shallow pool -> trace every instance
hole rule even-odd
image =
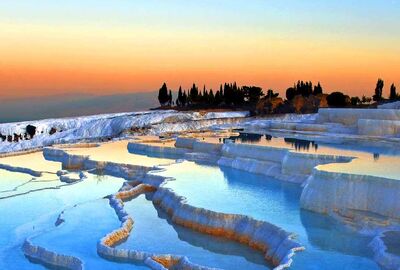
[[[241,132],[236,135],[222,139],[210,138],[206,140],[223,143],[227,141],[231,141],[235,143],[241,143],[283,148],[289,149],[296,152],[309,153],[328,154],[337,155],[358,156],[369,157],[378,162],[380,155],[400,156],[400,148],[378,145],[372,140],[367,146],[366,143],[357,145],[352,143],[345,143],[334,140],[329,141],[323,137],[319,138],[318,136],[310,137],[306,135],[301,136],[292,134],[277,134],[273,133],[269,134],[262,134],[243,132]]]
[[[166,170],[157,174],[175,178],[176,180],[167,182],[165,186],[172,189],[179,195],[185,196],[190,204],[219,212],[249,215],[257,219],[264,220],[279,226],[288,231],[296,234],[298,241],[306,247],[306,251],[300,252],[295,255],[293,269],[379,269],[372,259],[372,251],[367,247],[372,238],[362,236],[342,226],[328,217],[306,211],[300,209],[299,200],[301,192],[300,186],[275,180],[264,176],[253,174],[225,167],[199,165],[193,162],[186,161],[165,168]]]
[[[95,200],[79,204],[65,211],[63,216],[64,222],[60,225],[32,239],[33,244],[41,246],[59,254],[70,255],[81,259],[84,263],[86,269],[149,269],[144,266],[106,260],[100,257],[97,253],[97,242],[108,233],[119,227],[120,223],[115,214],[114,210],[110,207],[107,199],[97,199]]]
[[[128,152],[127,147],[129,140],[122,140],[120,141],[114,141],[100,144],[98,147],[80,148],[71,148],[63,149],[67,152],[71,154],[89,156],[90,160],[101,161],[105,161],[117,163],[122,164],[129,164],[133,165],[146,166],[150,167],[162,164],[166,165],[171,163],[171,159],[167,159],[162,157],[148,157],[143,155],[131,153]]]
[[[95,175],[89,175],[89,177],[84,181],[73,184],[66,185],[53,189],[33,189],[17,196],[6,197],[0,199],[0,216],[2,217],[0,228],[0,269],[43,269],[43,266],[31,264],[24,256],[21,248],[25,238],[43,233],[49,229],[54,228],[56,220],[61,212],[78,204],[98,199],[117,191],[121,186],[124,180],[117,178],[105,176],[99,177]],[[6,172],[1,174],[1,182],[6,182],[10,183],[14,179],[23,179],[10,184],[10,188],[33,177],[23,174]],[[105,209],[97,209],[101,212],[109,209],[109,206]],[[70,237],[73,237],[72,232]]]
[[[261,253],[256,252],[244,245],[221,238],[211,237],[171,223],[163,211],[156,209],[151,201],[146,200],[145,196],[143,195],[125,203],[125,209],[135,221],[133,229],[128,240],[117,247],[122,248],[132,249],[159,254],[170,254],[187,256],[191,262],[201,265],[218,268],[235,270],[244,269],[267,269],[269,268]]]
[[[367,144],[365,141],[362,145],[351,143],[339,143],[332,138],[332,143],[325,138],[320,138],[316,136],[310,138],[304,135],[301,137],[290,134],[259,134],[253,133],[241,132],[235,135],[225,138],[210,137],[210,138],[205,137],[202,141],[216,143],[225,143],[248,144],[285,149],[295,152],[307,154],[313,154],[355,157],[350,163],[341,163],[324,165],[321,169],[333,172],[369,175],[400,180],[400,152],[400,147],[378,145],[373,139]]]
[[[87,149],[72,149],[67,151],[76,154],[86,154],[95,160],[153,166],[162,164],[165,170],[155,173],[176,179],[165,184],[179,195],[185,196],[190,204],[220,212],[242,214],[272,223],[296,234],[297,241],[306,246],[306,250],[295,255],[292,269],[380,269],[372,259],[372,252],[368,246],[372,238],[361,235],[325,216],[306,211],[300,209],[299,200],[302,188],[298,185],[279,181],[272,178],[245,172],[226,167],[200,165],[190,161],[179,161],[173,164],[174,160],[182,157],[174,155],[151,153],[128,153],[125,142],[111,143],[95,148]],[[60,164],[56,162],[49,163],[49,170],[45,170],[46,161],[41,160],[38,164],[26,157],[25,167],[46,172],[40,178],[27,174],[0,170],[0,216],[3,217],[0,222],[0,269],[45,269],[43,265],[33,263],[26,259],[21,249],[22,243],[27,237],[31,237],[33,244],[42,246],[52,251],[79,257],[85,264],[87,269],[148,269],[145,265],[123,263],[104,259],[97,254],[96,244],[102,237],[120,226],[117,216],[104,197],[118,191],[123,183],[123,179],[109,176],[89,174],[87,179],[71,184],[61,183],[55,172],[60,169]],[[117,248],[128,248],[160,254],[186,255],[193,263],[226,269],[270,269],[261,252],[256,251],[238,243],[202,234],[172,223],[165,213],[155,207],[151,201],[151,193],[125,202],[125,209],[135,221],[132,233],[126,241],[118,245]],[[55,227],[55,223],[62,210],[64,222]]]

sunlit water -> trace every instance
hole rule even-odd
[[[10,165],[10,166],[23,168],[27,168],[37,172],[43,172],[49,174],[54,174],[61,169],[61,163],[57,162],[53,162],[45,159],[42,152],[40,151],[36,152],[22,155],[13,156],[0,158],[0,164]]]
[[[158,174],[176,178],[165,185],[172,189],[178,194],[186,197],[189,204],[221,212],[249,215],[257,219],[264,220],[277,225],[288,231],[297,234],[297,240],[306,247],[306,251],[296,254],[294,262],[293,269],[378,269],[377,265],[372,261],[372,251],[366,246],[372,240],[368,237],[364,237],[341,226],[328,217],[306,211],[300,210],[299,199],[301,192],[301,187],[295,184],[285,183],[274,179],[229,168],[213,166],[206,166],[187,161],[166,167],[166,171]]]
[[[373,141],[367,146],[363,145],[331,143],[325,141],[319,141],[314,139],[296,138],[291,137],[292,135],[287,134],[288,138],[281,134],[276,135],[241,132],[237,135],[226,138],[204,138],[204,141],[219,143],[227,143],[228,141],[239,144],[247,144],[264,146],[287,149],[291,151],[308,154],[315,154],[356,157],[351,162],[347,163],[331,164],[320,166],[321,169],[333,172],[359,174],[390,178],[400,180],[400,153],[400,148],[375,145]]]
[[[400,155],[400,148],[377,145],[372,141],[369,145],[365,145],[366,143],[358,145],[351,143],[335,143],[335,140],[329,141],[325,138],[311,137],[304,135],[300,137],[293,134],[259,134],[253,133],[242,132],[224,139],[210,138],[206,138],[206,140],[222,143],[228,141],[233,141],[234,143],[249,144],[272,147],[286,148],[296,152],[307,153],[328,154],[333,155],[358,156],[369,156],[375,160],[379,160],[380,155]]]
[[[118,163],[123,164],[130,164],[134,165],[152,167],[158,165],[165,164],[169,164],[173,161],[171,159],[150,157],[138,154],[133,154],[128,152],[127,147],[129,141],[125,140],[120,141],[116,141],[102,144],[98,147],[84,148],[69,148],[64,150],[71,154],[89,156],[90,160],[101,161],[105,161]]]

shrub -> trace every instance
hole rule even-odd
[[[341,92],[333,92],[327,96],[327,101],[329,106],[332,107],[344,107],[347,105],[346,102],[346,96]]]

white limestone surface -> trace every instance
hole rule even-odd
[[[360,119],[357,123],[358,130],[358,134],[362,135],[375,136],[400,136],[400,121],[388,120],[382,120],[364,119]]]
[[[126,199],[131,198],[143,193],[153,191],[155,188],[147,184],[141,183],[129,190],[119,192],[115,195],[109,197],[110,204],[114,209],[121,223],[121,227],[103,237],[97,244],[97,251],[99,255],[107,259],[118,260],[122,260],[130,262],[142,262],[154,270],[160,270],[167,269],[162,264],[157,261],[157,259],[161,259],[166,262],[168,262],[172,265],[174,269],[201,270],[219,270],[219,269],[207,267],[191,263],[187,257],[183,256],[167,254],[159,254],[130,249],[119,249],[116,245],[127,238],[133,228],[134,221],[125,210],[123,205],[122,198]]]
[[[217,163],[221,166],[225,166],[240,170],[249,172],[251,173],[260,174],[273,177],[279,175],[281,172],[281,166],[279,163],[267,161],[260,161],[252,159],[239,157],[235,158],[231,158],[222,156]]]
[[[312,175],[308,178],[303,190],[300,201],[302,208],[321,213],[329,213],[334,211],[350,209],[363,211],[378,214],[386,217],[400,219],[400,203],[397,203],[400,197],[400,181],[391,179],[372,176],[323,171],[317,168],[313,170]]]
[[[280,163],[289,151],[288,149],[279,148],[263,146],[245,144],[225,143],[222,148],[222,155],[228,157],[240,157],[263,161],[277,162]]]
[[[132,153],[142,152],[153,153],[163,153],[168,154],[173,156],[174,155],[178,157],[182,157],[184,154],[188,152],[188,150],[182,148],[170,147],[159,145],[161,146],[154,145],[150,145],[143,143],[139,143],[131,142],[129,143],[128,144],[128,151]]]
[[[346,126],[357,125],[358,120],[363,119],[383,120],[400,121],[400,110],[388,109],[358,109],[336,108],[321,108],[318,112],[316,120],[317,123],[331,123],[329,122],[345,124]]]
[[[384,104],[378,106],[379,109],[395,109],[400,110],[400,101],[394,101],[396,102],[392,102]]]
[[[343,163],[350,162],[353,158],[351,157],[330,155],[312,154],[302,153],[289,151],[284,157],[282,161],[282,174],[290,174],[294,175],[299,174],[306,175],[310,175],[315,167],[319,165],[333,163]]]
[[[290,267],[294,253],[305,248],[292,239],[293,235],[274,225],[267,222],[256,220],[250,217],[242,215],[228,214],[220,213],[205,209],[192,206],[186,203],[186,198],[176,195],[172,190],[161,187],[158,188],[153,197],[153,202],[170,214],[173,221],[184,226],[203,232],[207,232],[212,234],[215,232],[224,237],[244,243],[262,250],[265,254],[265,258],[273,263],[277,269],[281,269]]]
[[[342,163],[352,161],[352,157],[330,155],[312,154],[293,152],[286,148],[274,147],[246,144],[239,144],[227,142],[223,144],[219,143],[212,143],[200,141],[195,138],[178,137],[175,144],[177,150],[173,150],[169,147],[159,147],[155,148],[150,145],[142,144],[141,151],[148,151],[152,152],[157,151],[160,153],[175,153],[175,151],[184,151],[183,158],[197,162],[208,161],[208,163],[214,163],[222,166],[226,166],[245,171],[275,177],[285,181],[302,183],[311,172],[315,166],[323,164],[334,163]],[[132,145],[133,148],[140,147],[135,144],[141,143],[129,143],[128,148]]]
[[[270,129],[287,130],[296,131],[294,130],[301,131],[308,131],[323,132],[327,132],[328,130],[328,126],[320,124],[296,123],[288,122],[271,122],[269,127]]]
[[[62,162],[63,168],[69,169],[90,170],[99,170],[103,173],[109,175],[124,178],[128,180],[133,179],[138,176],[142,176],[152,169],[156,169],[156,167],[150,167],[112,162],[91,160],[89,156],[81,155],[77,155],[71,154],[66,151],[62,149],[50,148],[43,148],[43,154],[45,158],[50,160]]]
[[[129,113],[109,114],[98,115],[70,118],[51,119],[32,121],[0,124],[0,133],[3,135],[25,135],[27,125],[32,125],[36,127],[36,133],[32,139],[15,142],[0,142],[0,153],[17,151],[42,147],[57,144],[75,142],[79,140],[86,140],[120,136],[126,131],[132,128],[137,129],[150,129],[149,132],[156,134],[176,130],[180,131],[189,129],[196,130],[202,127],[208,127],[212,125],[225,123],[231,121],[228,119],[243,118],[248,116],[248,112],[216,112],[203,114],[196,112],[178,112],[171,110],[163,110],[161,111],[153,111]],[[51,135],[48,133],[54,128],[58,131]]]
[[[80,259],[73,256],[65,255],[56,253],[45,248],[32,244],[30,240],[26,239],[23,245],[22,249],[25,255],[32,259],[40,262],[46,265],[52,265],[50,266],[71,270],[82,270],[84,269],[82,261]]]

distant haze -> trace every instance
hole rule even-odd
[[[26,99],[22,99],[2,100],[0,108],[0,123],[22,121],[52,118],[80,116],[96,114],[122,112],[139,111],[147,110],[158,106],[157,93],[153,92],[147,92],[145,93],[121,94],[101,96],[88,95],[80,94],[30,98]]]

